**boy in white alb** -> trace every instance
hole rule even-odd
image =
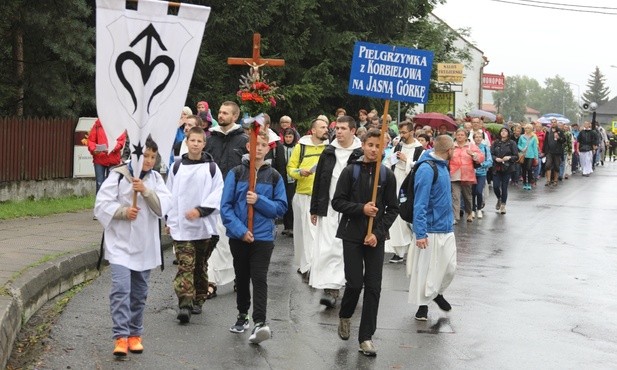
[[[158,146],[149,138],[145,145],[144,159],[140,176],[133,176],[131,164],[125,164],[112,169],[109,176],[102,184],[96,198],[94,213],[98,220],[105,227],[104,238],[105,255],[110,264],[112,281],[110,297],[110,305],[113,324],[113,337],[115,341],[114,355],[121,357],[126,356],[128,352],[139,353],[144,352],[141,340],[143,329],[143,316],[148,290],[148,279],[151,270],[161,264],[159,220],[169,208],[171,196],[160,174],[152,169],[156,161]],[[134,192],[138,192],[136,207],[132,205]]]
[[[178,264],[178,271],[174,280],[174,289],[178,298],[179,309],[177,317],[181,324],[187,324],[190,320],[191,314],[200,314],[207,296],[208,288],[207,262],[212,252],[213,244],[211,240],[212,235],[216,234],[216,216],[219,212],[223,185],[223,179],[220,171],[209,154],[203,153],[206,143],[205,133],[201,127],[192,127],[187,134],[187,141],[188,151],[179,162],[174,163],[169,174],[167,185],[172,194],[172,203],[171,208],[167,215],[167,225],[172,238]]]

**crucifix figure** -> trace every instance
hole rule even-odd
[[[233,57],[229,57],[226,64],[233,65],[248,65],[251,69],[250,71],[252,76],[257,80],[261,79],[260,78],[259,69],[264,66],[275,67],[281,67],[285,65],[285,59],[270,59],[262,58],[260,54],[260,47],[261,37],[259,33],[254,33],[253,38],[253,50],[251,58]]]
[[[282,59],[270,59],[262,58],[260,54],[260,45],[261,37],[259,33],[254,33],[253,38],[253,47],[252,58],[229,57],[227,63],[230,65],[248,65],[250,68],[250,73],[253,80],[257,81],[261,80],[259,68],[266,66],[273,67],[281,67],[285,65],[285,61]],[[250,147],[249,154],[249,191],[254,192],[255,190],[255,180],[256,175],[255,164],[256,149],[257,133],[259,128],[255,129],[255,122],[250,127],[251,132],[249,136]],[[248,205],[248,216],[247,227],[252,233],[253,229],[253,220],[254,210],[252,205]]]

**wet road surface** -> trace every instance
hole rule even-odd
[[[278,236],[269,275],[268,319],[274,337],[258,346],[248,344],[249,333],[233,334],[227,330],[236,320],[235,298],[231,285],[219,287],[217,298],[207,301],[202,315],[193,315],[190,325],[180,326],[176,320],[176,301],[171,284],[175,270],[170,252],[166,253],[166,270],[152,272],[145,318],[144,354],[130,354],[127,361],[116,362],[112,355],[111,323],[108,301],[110,278],[109,269],[73,299],[52,331],[48,351],[41,359],[37,369],[336,369],[487,368],[615,368],[617,363],[617,163],[608,163],[589,178],[576,175],[555,189],[543,187],[543,180],[532,193],[511,186],[506,215],[497,215],[494,210],[495,197],[492,193],[487,200],[484,219],[455,226],[458,250],[458,267],[454,282],[444,294],[454,308],[447,315],[433,303],[429,306],[429,322],[417,322],[413,317],[417,308],[407,303],[408,280],[404,264],[385,263],[377,331],[373,339],[378,351],[377,358],[368,358],[358,353],[357,334],[362,299],[352,320],[351,340],[343,341],[337,337],[338,309],[327,309],[319,305],[320,293],[304,284],[292,265],[293,251],[290,238]]]

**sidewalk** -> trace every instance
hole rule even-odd
[[[10,355],[13,343],[22,326],[43,304],[76,285],[98,276],[96,268],[102,232],[102,227],[98,221],[93,220],[91,209],[79,212],[60,214],[44,217],[0,221],[0,369],[4,368]],[[169,244],[169,238],[163,236],[163,244]]]

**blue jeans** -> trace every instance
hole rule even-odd
[[[141,336],[143,331],[143,315],[148,292],[148,281],[151,270],[143,271],[135,271],[123,266],[115,264],[110,264],[111,270],[112,283],[111,292],[109,296],[111,313],[113,324],[113,338],[116,339],[121,337],[136,336]]]
[[[96,192],[97,194],[101,186],[104,181],[108,176],[110,167],[94,163],[94,168],[95,172],[96,188]]]
[[[483,204],[484,202],[483,198],[483,194],[484,188],[486,184],[486,176],[476,175],[477,183],[472,185],[472,209],[474,212],[478,210],[482,209]]]
[[[506,205],[508,194],[508,185],[511,174],[506,172],[499,171],[494,173],[493,180],[493,186],[494,192],[498,200],[500,200],[502,204]]]

